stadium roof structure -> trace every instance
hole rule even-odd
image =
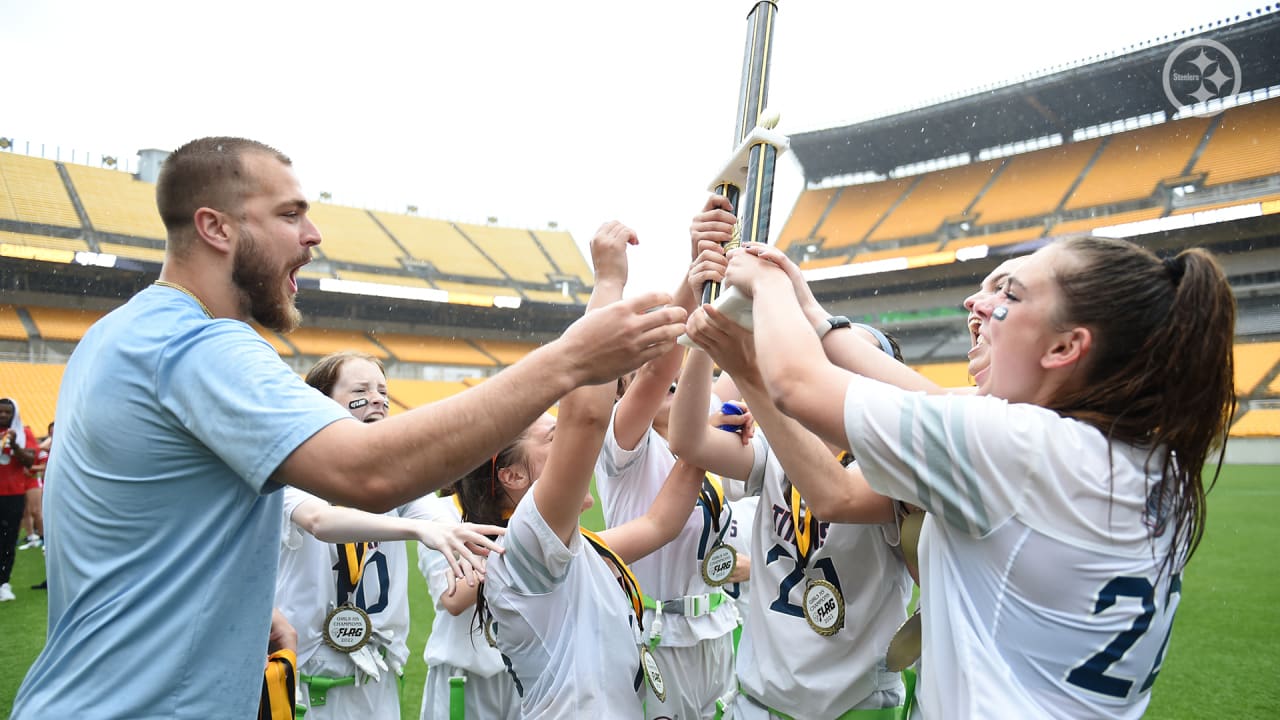
[[[1057,134],[1070,141],[1073,131],[1163,111],[1174,114],[1164,86],[1165,61],[1181,44],[1200,37],[1226,45],[1240,62],[1241,94],[1280,83],[1280,5],[1269,5],[1250,14],[1221,19],[1172,35],[1159,37],[1102,57],[1092,57],[1064,65],[912,109],[852,124],[790,135],[790,146],[802,168],[807,183],[817,183],[827,178],[870,172],[886,177],[894,168],[969,153],[976,159],[980,150]]]

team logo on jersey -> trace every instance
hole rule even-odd
[[[720,542],[706,554],[702,563],[702,575],[705,582],[709,585],[716,587],[724,585],[735,570],[737,553],[733,548]]]
[[[647,646],[640,645],[641,667],[650,690],[659,702],[665,702],[666,696],[665,684],[656,658]]]
[[[336,650],[346,653],[353,653],[365,645],[371,637],[372,629],[370,618],[365,611],[354,605],[347,604],[335,608],[328,613],[323,624],[323,638],[326,644]]]
[[[809,579],[804,592],[802,604],[805,618],[811,628],[817,633],[824,636],[834,635],[844,626],[845,614],[845,605],[840,591],[831,583],[824,580]]]

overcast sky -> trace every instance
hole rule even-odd
[[[536,228],[555,220],[584,246],[599,223],[614,218],[636,227],[642,245],[633,252],[631,289],[672,286],[681,275],[689,221],[704,200],[707,185],[731,151],[749,0],[651,0],[647,3],[504,0],[457,2],[418,0],[352,3],[225,0],[217,3],[0,0],[0,135],[44,153],[114,155],[135,165],[138,148],[172,149],[192,138],[212,134],[242,135],[273,144],[292,157],[309,197],[328,191],[335,203],[395,211],[416,204],[422,216]],[[1014,2],[861,2],[833,0],[779,0],[769,105],[781,114],[784,133],[834,126],[934,100],[1253,10],[1261,0]],[[779,165],[774,227],[780,227],[802,183],[790,156]]]

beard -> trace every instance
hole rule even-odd
[[[272,268],[269,259],[251,234],[241,225],[241,242],[237,248],[233,263],[232,280],[238,291],[241,313],[247,314],[264,327],[278,332],[288,334],[300,326],[301,316],[295,305],[293,296],[286,289],[286,284],[280,274]],[[309,259],[309,252],[305,251],[307,256],[298,258],[295,263],[285,267],[281,272],[288,274],[288,268]]]

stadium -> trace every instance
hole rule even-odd
[[[1229,276],[1239,306],[1233,357],[1238,405],[1225,458],[1229,466],[1248,466],[1249,490],[1237,498],[1227,483],[1222,510],[1240,513],[1235,522],[1271,524],[1248,500],[1249,493],[1275,498],[1274,473],[1280,462],[1280,10],[1269,8],[1247,17],[1237,17],[892,115],[790,136],[790,147],[804,174],[804,188],[787,214],[775,217],[777,245],[801,266],[824,307],[895,335],[909,365],[943,385],[967,385],[965,356],[971,344],[960,303],[1002,259],[1030,252],[1055,238],[1080,233],[1127,237],[1165,256],[1193,246],[1213,250]],[[260,334],[300,373],[332,350],[359,348],[386,363],[393,413],[434,402],[482,382],[557,335],[580,315],[593,286],[591,268],[571,234],[562,230],[468,223],[338,205],[313,197],[311,215],[325,239],[297,281],[304,328],[286,336],[259,327]],[[90,325],[156,279],[164,256],[164,230],[155,209],[154,180],[165,151],[141,149],[135,173],[120,171],[116,157],[88,165],[42,154],[21,138],[0,138],[0,393],[18,400],[25,423],[41,432],[54,418],[58,386],[67,357]],[[1245,547],[1256,556],[1262,534],[1219,545],[1211,524],[1202,573],[1222,572],[1212,580],[1214,603],[1257,593],[1256,565],[1230,557]],[[1203,662],[1185,646],[1175,653],[1161,690],[1190,687],[1185,700],[1163,702],[1157,690],[1154,717],[1198,717],[1197,703],[1228,694],[1229,680],[1194,678]],[[1241,644],[1229,650],[1203,648],[1200,657],[1254,657],[1252,632],[1237,626],[1254,609],[1234,605],[1225,614],[1194,608],[1189,598],[1181,628],[1189,645],[1231,632]],[[1273,686],[1233,692],[1253,695],[1235,714],[1251,717],[1280,704]],[[1271,648],[1260,652],[1258,676],[1270,677],[1280,661]],[[9,668],[26,667],[43,641],[43,623],[30,656],[10,657]],[[7,707],[21,674],[11,670],[12,686],[0,692],[0,706]],[[417,710],[415,691],[404,692],[406,715]],[[1275,609],[1266,608],[1259,617],[1274,626]],[[1215,64],[1196,69],[1197,53]]]

